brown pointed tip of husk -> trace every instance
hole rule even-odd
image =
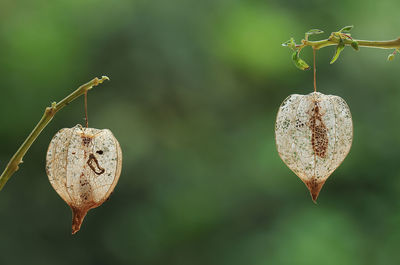
[[[71,207],[72,213],[73,213],[72,224],[72,234],[73,234],[77,233],[80,229],[82,223],[87,213],[87,210],[84,210],[73,207]]]
[[[310,180],[304,181],[305,185],[306,185],[310,192],[310,194],[314,203],[317,204],[317,202],[316,202],[321,189],[325,182],[326,181],[321,181],[314,178],[313,178]]]

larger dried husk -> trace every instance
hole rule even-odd
[[[307,95],[302,95],[294,94],[287,97],[281,105],[277,117],[275,130],[276,144],[280,157],[291,170],[303,181],[310,191],[313,201],[315,202],[323,185],[327,179],[346,157],[351,147],[353,135],[353,127],[351,115],[349,108],[345,101],[341,97],[330,95],[325,95],[318,92],[314,92]]]
[[[48,148],[46,163],[46,171],[52,186],[60,196],[71,208],[73,213],[72,228],[72,234],[76,233],[80,228],[83,220],[89,210],[99,206],[108,198],[113,191],[121,173],[122,161],[122,155],[120,145],[109,129],[105,129],[101,130],[92,128],[83,128],[79,125],[72,128],[65,128],[60,130],[53,138]]]

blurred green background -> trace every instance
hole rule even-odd
[[[385,60],[390,51],[363,48],[357,53],[347,47],[335,64],[328,65],[335,48],[325,48],[317,53],[319,92],[343,96],[352,111],[354,126],[353,147],[344,163],[331,176],[322,190],[317,205],[313,204],[305,186],[281,161],[275,149],[274,122],[279,105],[290,93],[312,93],[312,71],[302,72],[293,67],[290,50],[280,45],[292,36],[299,41],[307,30],[318,27],[326,32],[321,38],[345,25],[354,24],[353,36],[363,39],[391,39],[400,35],[398,15],[400,1],[316,1],[152,0],[83,1],[79,0],[31,1],[0,0],[0,164],[1,170],[40,118],[45,106],[64,97],[78,86],[97,76],[107,75],[112,79],[89,93],[89,125],[96,128],[109,128],[120,142],[124,157],[122,175],[111,199],[102,206],[89,212],[79,233],[71,237],[71,212],[50,185],[45,172],[45,154],[51,138],[59,129],[84,123],[83,97],[61,111],[43,132],[26,155],[22,166],[0,193],[0,264],[141,264],[201,265],[286,264],[341,264],[400,264],[400,218],[400,100],[399,57],[389,63]],[[311,63],[311,49],[305,49],[303,57]]]

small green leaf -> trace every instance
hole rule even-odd
[[[341,52],[345,47],[345,43],[344,43],[343,39],[340,38],[339,44],[337,45],[335,53],[330,63],[331,64],[333,64],[338,58]]]
[[[310,30],[304,34],[308,35],[314,35],[324,33],[324,31],[317,29],[312,29]]]
[[[287,41],[283,43],[282,42],[282,46],[286,46],[285,47],[289,46],[290,42],[290,40]]]
[[[341,32],[345,33],[350,31],[354,26],[352,25],[350,26],[346,26],[342,28],[339,32]]]
[[[390,54],[389,55],[387,58],[388,61],[392,61],[394,59],[395,55],[392,53]]]
[[[357,41],[353,41],[351,44],[351,46],[354,50],[359,51],[359,46]]]
[[[296,44],[293,38],[290,38],[289,40],[281,44],[283,45],[281,46],[285,46],[290,48],[294,50],[296,46]]]
[[[310,67],[305,61],[300,58],[299,57],[298,53],[297,51],[292,54],[292,59],[296,67],[302,70],[309,70],[310,68]]]

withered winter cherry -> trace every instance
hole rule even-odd
[[[322,187],[327,179],[346,157],[351,147],[353,135],[353,127],[351,114],[348,106],[344,100],[338,96],[326,95],[318,92],[314,92],[307,95],[302,95],[294,94],[287,97],[281,105],[277,117],[275,131],[276,143],[279,154],[281,158],[290,169],[303,181],[310,191],[313,201],[315,202]]]
[[[120,145],[109,129],[105,129],[101,130],[92,128],[85,128],[78,125],[72,128],[65,128],[60,130],[53,138],[48,148],[46,163],[46,171],[52,186],[61,197],[71,208],[73,213],[72,228],[72,234],[76,233],[80,228],[83,220],[89,210],[99,206],[109,197],[118,181],[121,172],[122,162],[122,155]]]

